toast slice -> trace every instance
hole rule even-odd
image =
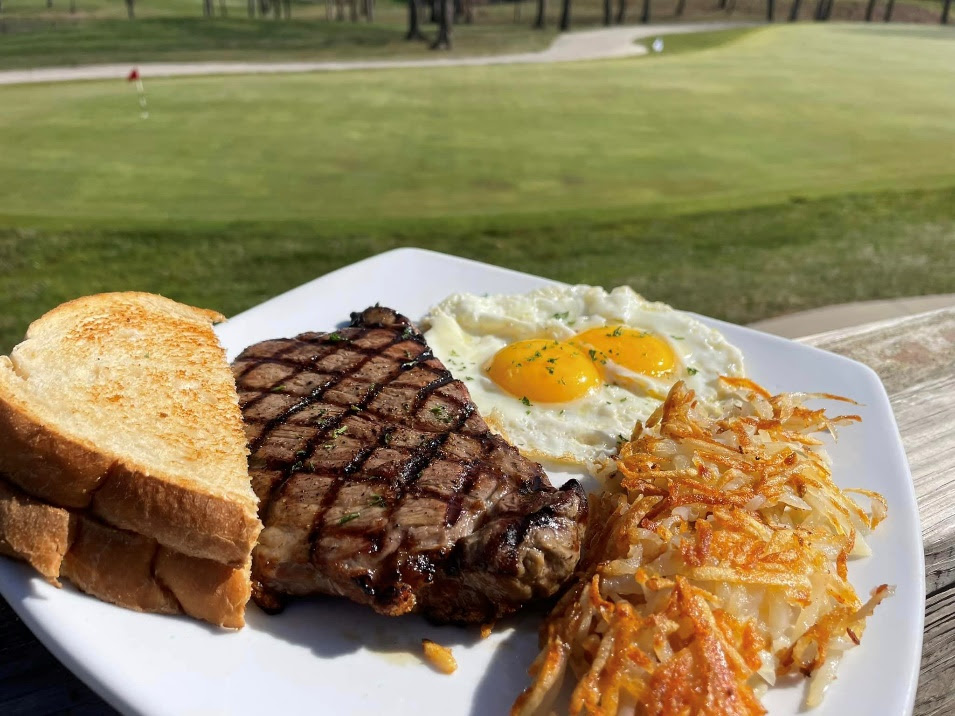
[[[246,442],[232,374],[211,325],[224,318],[215,312],[189,307],[156,295],[129,292],[93,295],[60,305],[30,325],[25,340],[0,360],[0,473],[21,491],[52,507],[66,508],[115,530],[154,540],[171,552],[243,569],[261,528],[248,475]]]
[[[225,627],[238,628],[244,626],[244,610],[250,595],[249,563],[237,568],[205,559],[187,556],[164,547],[153,539],[112,527],[83,514],[46,504],[29,496],[6,482],[0,477],[0,553],[27,562],[49,581],[59,587],[59,577],[67,578],[83,591],[109,602],[140,611],[174,614],[181,613]]]

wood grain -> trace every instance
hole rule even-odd
[[[802,341],[869,364],[880,376],[887,389],[911,467],[921,515],[926,563],[927,607],[921,675],[914,716],[948,716],[955,713],[955,309],[944,310],[811,336]],[[108,706],[59,664],[17,618],[8,605],[0,598],[0,714],[46,714],[67,711],[84,714],[114,713]]]
[[[914,712],[915,716],[949,716],[955,712],[955,309],[942,310],[809,337],[804,342],[865,362],[876,371],[886,386],[912,472],[922,525],[926,567],[927,606],[920,680]]]

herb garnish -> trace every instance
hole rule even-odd
[[[692,367],[687,367],[686,370],[689,375],[695,375],[699,372],[698,369],[696,369]]]
[[[525,396],[521,398],[521,402],[526,406],[531,406],[532,404],[530,400]]]
[[[338,525],[340,526],[345,524],[360,517],[360,512],[353,512],[342,516],[338,521]]]

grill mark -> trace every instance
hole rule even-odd
[[[373,383],[360,402],[354,406],[358,413],[364,412],[385,387],[395,381],[406,369],[402,365],[398,365],[379,383]],[[291,478],[297,472],[295,463],[283,466],[283,477],[271,484],[266,500],[260,502],[266,506],[266,512],[270,516],[274,504]],[[316,447],[320,440],[324,440],[332,430],[340,427],[351,412],[345,411],[339,415],[324,422],[318,433],[305,444],[309,454],[303,460],[314,457]],[[405,340],[399,335],[379,351],[368,356],[352,369],[352,374],[362,368],[372,357]],[[340,383],[349,373],[344,373],[336,382],[330,381],[312,393],[322,392],[309,405],[315,404],[329,388]],[[343,476],[351,474],[347,467],[329,489],[333,498],[337,496]],[[291,408],[275,419],[272,430],[280,424],[284,424],[294,413]],[[250,446],[250,455],[257,451],[267,435],[264,429],[262,433]],[[360,469],[373,451],[382,445],[375,444],[363,457],[355,469]],[[388,428],[379,437],[379,441],[386,440],[394,432],[394,428]],[[330,503],[326,504],[324,497],[321,506],[323,515]],[[298,412],[308,406],[304,406],[294,412]],[[376,415],[375,411],[367,411]]]
[[[266,362],[273,362],[271,358],[267,359],[251,359],[250,363],[243,369],[239,375],[235,376],[235,381],[238,382],[246,377],[253,370]],[[291,364],[291,361],[281,361],[284,357],[298,346],[302,341],[295,340],[283,349],[277,353],[274,357],[284,364]],[[238,359],[242,359],[241,354]],[[255,400],[259,400],[258,396]]]
[[[344,478],[360,470],[372,453],[377,449],[386,445],[390,435],[394,432],[394,428],[389,426],[378,437],[375,443],[360,450],[353,458],[325,493],[320,504],[320,509],[312,525],[307,539],[309,546],[309,561],[314,563],[317,545],[326,526],[326,516],[329,509],[334,503],[345,481]],[[379,549],[384,536],[383,531],[381,535],[377,535],[376,543]],[[390,517],[392,510],[386,510],[386,515]]]
[[[434,458],[453,432],[459,430],[475,410],[474,403],[469,403],[452,426],[435,440],[429,441],[427,446],[419,446],[408,463],[418,466],[414,473],[415,479],[429,462]],[[412,553],[408,545],[409,534],[406,530],[402,535],[398,546],[382,566],[381,574],[389,583],[396,584],[408,581],[409,576],[399,563],[402,557]],[[387,515],[389,524],[393,524],[392,518],[410,493],[406,488],[415,482],[410,480],[411,472],[406,466],[401,472],[396,486],[397,492],[395,501]],[[417,570],[419,577],[426,577]],[[433,578],[433,569],[430,577]]]
[[[265,423],[262,432],[249,445],[250,452],[255,452],[262,444],[277,426],[287,422],[292,416],[319,401],[329,389],[341,383],[345,378],[364,367],[375,354],[371,353],[367,355],[348,371],[342,371],[301,399],[287,408],[283,413]],[[396,337],[381,350],[385,350],[400,342],[400,338]],[[285,377],[281,382],[288,382],[293,376],[303,373],[304,367],[300,366],[298,373]],[[255,400],[260,400],[268,392],[263,390]],[[358,337],[365,336],[370,329],[365,329]],[[344,418],[344,414],[337,419],[339,424]],[[246,408],[255,403],[251,400]],[[276,383],[269,390],[273,388],[282,383]],[[267,362],[266,358],[261,362]]]
[[[440,373],[438,378],[430,382],[418,390],[412,404],[412,411],[417,413],[428,398],[437,390],[442,387],[451,383],[455,380],[451,375],[449,371],[445,370]]]
[[[462,510],[464,498],[470,495],[480,475],[480,468],[490,453],[493,442],[489,441],[482,441],[481,454],[468,464],[461,487],[452,496],[447,505],[444,520],[445,526],[449,528],[456,524]]]

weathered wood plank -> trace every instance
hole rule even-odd
[[[880,375],[887,389],[912,472],[922,525],[926,565],[927,607],[920,681],[914,712],[915,716],[946,716],[955,713],[955,544],[955,309],[945,310],[812,336],[806,342],[866,363]]]
[[[801,339],[801,341],[854,359],[869,365],[878,373],[890,396],[909,388],[947,376],[951,376],[955,370],[955,307],[926,313],[818,334]]]

